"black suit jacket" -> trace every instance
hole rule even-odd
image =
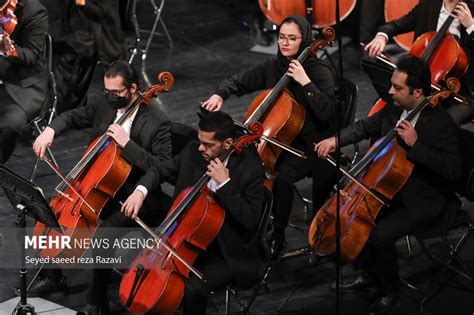
[[[421,113],[415,127],[418,135],[418,139],[413,147],[408,149],[407,158],[414,163],[414,168],[406,184],[399,192],[403,206],[407,211],[409,218],[413,223],[417,234],[421,236],[438,236],[446,232],[454,221],[459,204],[454,192],[454,183],[462,174],[462,159],[459,140],[455,123],[446,111],[440,107],[433,108],[429,107]],[[358,121],[354,124],[344,129],[341,134],[341,145],[347,145],[371,137],[379,137],[383,136],[393,129],[402,112],[401,108],[389,104],[384,109],[373,116]]]
[[[119,0],[87,0],[85,6],[79,8],[89,20],[95,44],[100,61],[106,66],[116,60],[124,60],[127,55],[127,49],[119,15]]]
[[[216,192],[217,200],[225,210],[225,220],[216,239],[223,257],[232,271],[234,280],[243,288],[253,284],[258,275],[259,267],[259,260],[258,245],[255,239],[257,228],[263,208],[265,189],[263,185],[264,171],[260,158],[254,147],[246,149],[240,154],[232,154],[227,165],[230,173],[230,180]],[[148,188],[156,187],[161,181],[167,181],[175,185],[175,197],[185,188],[193,186],[196,182],[206,171],[208,162],[204,160],[198,150],[199,142],[193,141],[186,146],[181,153],[167,162],[159,164],[149,170],[139,183]]]
[[[133,122],[129,141],[122,151],[122,157],[132,164],[132,170],[121,190],[125,199],[136,187],[137,181],[144,175],[146,170],[152,166],[162,163],[171,158],[171,134],[170,132],[171,124],[167,117],[163,112],[153,105],[141,105]],[[116,113],[104,99],[98,103],[66,111],[52,121],[50,127],[54,129],[56,134],[67,128],[72,128],[79,129],[92,127],[91,132],[90,141],[105,133],[108,127],[114,120]],[[158,185],[155,190],[149,191],[156,196],[161,196],[161,190]],[[144,211],[151,211],[150,205],[145,204]],[[153,208],[161,208],[162,204],[157,204]]]
[[[4,82],[5,88],[12,99],[24,109],[30,120],[39,113],[44,103],[47,92],[47,77],[43,53],[45,45],[45,37],[48,27],[48,17],[47,10],[37,1],[27,0],[23,0],[21,6],[20,3],[15,11],[18,19],[18,23],[11,35],[11,38],[14,42],[18,57],[16,58],[10,58],[0,57],[0,79]]]
[[[408,14],[396,20],[390,22],[380,27],[378,31],[385,33],[391,38],[399,34],[402,34],[413,31],[415,32],[415,39],[427,32],[436,31],[439,15],[443,1],[444,0],[420,0],[419,4],[412,9]],[[465,28],[461,25],[461,42],[472,62],[473,59],[474,43],[474,32],[468,35]],[[471,91],[471,95],[474,90],[474,69],[470,66],[464,78],[465,80],[465,87]],[[472,14],[474,14],[474,4],[468,1],[467,2]]]

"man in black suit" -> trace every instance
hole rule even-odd
[[[462,45],[472,61],[474,49],[474,20],[472,14],[474,7],[473,1],[463,2],[456,0],[421,0],[408,14],[396,20],[390,22],[380,27],[377,34],[374,38],[365,48],[371,57],[378,55],[382,53],[388,40],[394,36],[412,31],[415,32],[415,39],[427,32],[439,30],[451,13],[455,17],[448,30],[448,31],[460,39]],[[470,66],[463,78],[463,89],[462,94],[468,97],[468,104],[450,103],[446,104],[448,111],[458,125],[469,119],[474,113],[474,68]]]
[[[33,145],[33,149],[39,156],[43,157],[47,147],[51,145],[55,134],[69,128],[83,128],[92,127],[90,141],[105,133],[111,137],[122,150],[121,157],[132,164],[132,171],[114,198],[110,200],[101,214],[102,222],[100,227],[125,227],[134,226],[134,221],[117,211],[121,206],[118,201],[125,200],[137,187],[137,183],[145,173],[147,169],[154,165],[159,165],[171,158],[171,137],[170,130],[171,124],[165,114],[155,106],[141,105],[136,112],[121,125],[114,123],[137,100],[139,91],[138,76],[135,70],[125,61],[116,61],[111,64],[105,74],[104,81],[104,98],[100,103],[78,108],[65,112],[56,118],[38,137]],[[107,312],[107,286],[112,271],[108,269],[95,270],[88,296],[88,302],[92,305],[90,309],[92,314],[99,312]],[[163,194],[159,186],[155,186],[147,195],[144,206],[140,213],[140,218],[152,226],[165,216],[167,206],[160,200]]]
[[[87,93],[99,61],[102,65],[99,70],[104,71],[114,60],[127,60],[127,48],[120,21],[118,0],[63,0],[56,3],[50,1],[50,5],[55,5],[60,17],[51,21],[50,31],[55,49],[53,53],[53,71],[57,79],[58,113],[87,104]]]
[[[3,30],[0,26],[0,79],[3,83],[0,87],[0,97],[2,104],[0,108],[0,163],[5,163],[13,152],[19,133],[28,121],[38,115],[42,108],[47,94],[47,78],[43,53],[45,42],[45,36],[48,26],[48,16],[47,11],[38,1],[22,0],[17,3],[14,13],[17,17],[18,23],[10,37],[4,35]],[[11,18],[4,10],[1,15],[2,24]],[[9,6],[10,0],[0,0],[0,7]]]
[[[391,87],[389,92],[393,99],[393,104],[389,104],[382,110],[373,116],[360,120],[341,131],[341,146],[372,137],[382,137],[394,128],[398,133],[398,144],[407,149],[407,159],[414,164],[414,168],[404,187],[395,195],[388,208],[382,208],[363,251],[357,261],[370,273],[364,273],[355,280],[342,285],[343,289],[356,289],[366,286],[370,283],[368,274],[374,277],[377,281],[381,296],[370,308],[370,312],[375,314],[395,308],[400,304],[399,293],[400,282],[395,242],[404,235],[415,234],[421,237],[439,236],[448,231],[455,218],[456,212],[460,205],[454,193],[453,185],[449,185],[462,175],[462,167],[460,143],[456,132],[457,128],[453,120],[442,107],[427,107],[410,122],[405,119],[410,111],[423,102],[430,93],[430,71],[428,65],[418,57],[406,56],[399,61],[391,79]],[[315,150],[319,156],[324,158],[336,149],[335,138],[331,137],[322,141],[315,145]]]
[[[206,314],[207,298],[211,291],[222,285],[234,282],[243,287],[248,287],[257,279],[259,267],[258,252],[255,236],[263,208],[264,198],[264,170],[259,156],[254,146],[249,147],[239,154],[233,153],[226,162],[219,159],[223,152],[231,147],[234,142],[234,123],[230,116],[222,112],[211,112],[200,118],[198,135],[199,142],[195,141],[190,143],[183,149],[182,153],[165,163],[156,164],[138,183],[151,190],[164,180],[175,184],[175,197],[185,188],[193,186],[200,177],[205,173],[211,177],[208,186],[215,194],[216,199],[225,211],[225,217],[224,222],[216,238],[209,246],[206,252],[200,253],[195,264],[196,269],[203,273],[207,282],[203,282],[193,275],[187,283],[184,296],[184,314]],[[123,205],[123,210],[133,216],[140,207],[143,199],[142,191],[135,191]]]

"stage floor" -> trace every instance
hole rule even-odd
[[[166,3],[163,17],[173,40],[173,48],[169,47],[166,37],[158,36],[154,39],[148,54],[146,72],[152,82],[160,71],[169,71],[175,76],[175,84],[168,93],[160,95],[158,104],[167,114],[172,121],[181,122],[196,127],[199,102],[210,96],[218,83],[227,76],[265,59],[268,55],[251,51],[254,45],[244,22],[250,20],[252,4],[231,4],[237,1],[187,0],[174,0]],[[335,293],[329,288],[336,275],[334,261],[326,258],[321,260],[312,255],[305,255],[277,261],[271,272],[268,283],[268,290],[263,289],[251,308],[252,314],[335,314]],[[347,38],[343,51],[345,76],[355,82],[359,88],[356,118],[365,117],[377,95],[365,73],[360,69],[358,44]],[[425,288],[436,274],[431,263],[414,240],[413,257],[408,257],[405,239],[396,244],[400,254],[401,277],[418,286]],[[442,288],[427,305],[424,314],[474,314],[474,302],[472,291],[467,291],[448,286]],[[71,169],[83,153],[89,137],[87,130],[66,132],[55,139],[52,150],[62,170],[66,172]],[[84,304],[89,274],[87,270],[70,270],[65,272],[69,287],[68,295],[45,299],[73,310],[79,310]],[[287,228],[287,237],[290,250],[307,246],[307,231],[309,223],[305,218],[302,203],[297,199],[293,208],[291,223],[302,229]],[[30,143],[23,141],[6,165],[27,178],[35,161]],[[369,291],[356,294],[343,294],[340,314],[365,314],[374,292]],[[0,303],[15,297],[13,288],[17,285],[18,270],[8,269],[0,272]],[[46,196],[51,197],[58,179],[42,161],[35,181],[43,189]],[[224,110],[237,119],[242,119],[248,106],[255,94],[239,98],[233,97],[225,103]],[[417,304],[420,294],[407,287],[402,290],[402,304],[397,314],[417,314]],[[14,226],[16,215],[2,191],[0,197],[0,227]],[[129,314],[121,306],[116,293],[120,278],[117,273],[109,290],[111,302],[111,314]],[[151,28],[151,9],[147,1],[141,1],[138,10],[138,16],[144,28]],[[463,258],[474,273],[474,241],[471,237],[463,251]],[[209,305],[209,314],[218,313],[216,307],[223,311],[224,291],[220,290],[211,298],[214,302]],[[90,91],[90,100],[94,101],[100,93],[102,75],[99,70]],[[311,180],[304,180],[296,184],[303,195],[309,197],[311,192]],[[0,314],[10,314],[13,305],[9,302],[0,305]],[[466,209],[474,218],[474,204],[464,200]],[[345,276],[351,276],[354,272],[350,266],[344,266],[343,271]],[[61,311],[45,310],[43,314],[67,314]],[[432,247],[442,247],[441,241],[432,241]],[[133,43],[133,33],[128,36],[129,43]],[[337,63],[337,52],[330,56]],[[139,67],[140,56],[134,62]],[[40,303],[32,299],[30,304]],[[458,230],[453,237],[460,236]],[[233,311],[238,310],[234,302]],[[360,148],[368,147],[365,142]],[[465,128],[473,128],[471,123]]]

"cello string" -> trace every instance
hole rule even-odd
[[[86,206],[95,214],[97,214],[97,211],[91,206],[88,203],[82,196],[73,186],[73,185],[69,183],[69,182],[60,172],[51,162],[49,159],[45,158],[44,159],[46,162],[53,170],[63,181],[63,182],[67,184],[72,191],[76,194],[81,201],[83,201]]]
[[[162,245],[163,246],[175,257],[192,272],[201,280],[205,282],[206,282],[206,280],[202,274],[188,263],[177,253],[173,250],[171,246],[169,246],[163,238],[159,236],[150,228],[138,217],[137,216],[134,220],[149,234],[158,242],[158,245]]]

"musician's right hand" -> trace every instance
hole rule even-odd
[[[369,57],[374,57],[379,55],[383,53],[385,46],[387,41],[385,37],[381,35],[376,35],[372,41],[366,45],[364,49],[368,52]]]
[[[222,97],[216,94],[213,94],[209,99],[202,103],[202,107],[203,107],[209,111],[218,111],[222,108],[223,104],[224,101]]]
[[[317,153],[318,157],[325,159],[326,158],[328,154],[334,152],[336,148],[336,139],[333,135],[333,137],[331,137],[321,141],[314,146],[314,151]]]
[[[53,141],[55,132],[52,128],[48,127],[46,127],[42,133],[37,137],[33,145],[33,149],[36,155],[37,155],[41,158],[44,158],[45,154],[47,148],[50,147]]]

